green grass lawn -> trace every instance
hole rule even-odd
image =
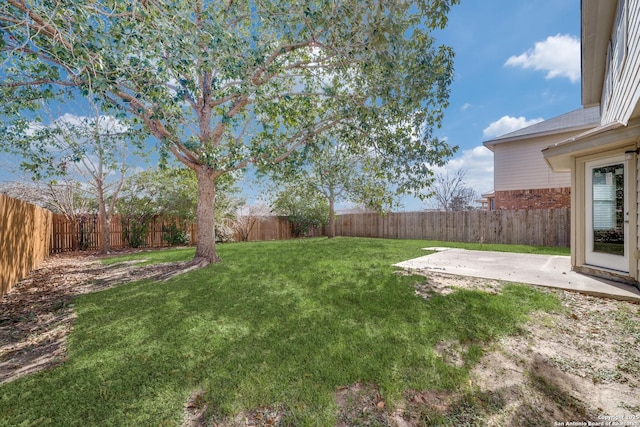
[[[425,300],[415,295],[412,284],[426,279],[395,274],[391,264],[423,255],[422,247],[433,245],[432,241],[337,238],[219,245],[219,252],[224,262],[161,283],[150,281],[137,282],[80,297],[74,302],[78,317],[68,343],[68,359],[62,366],[0,386],[0,426],[54,425],[180,426],[184,405],[192,391],[200,389],[212,416],[224,417],[265,405],[286,408],[286,425],[332,426],[336,421],[336,388],[358,383],[377,385],[390,405],[399,400],[405,390],[457,390],[468,384],[468,374],[481,355],[481,345],[504,335],[517,333],[531,311],[559,309],[559,302],[552,296],[525,286],[509,285],[498,295],[466,290]],[[471,345],[463,367],[446,364],[433,349],[442,340],[457,340]],[[113,263],[137,257],[159,262],[191,259],[193,249],[153,251],[108,260]]]

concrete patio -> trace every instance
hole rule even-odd
[[[483,278],[536,285],[574,291],[590,295],[640,302],[640,292],[637,287],[581,274],[571,270],[570,257],[566,256],[537,255],[502,252],[475,251],[453,248],[424,248],[436,252],[431,254],[396,264],[395,266],[410,270],[418,269],[448,274]]]

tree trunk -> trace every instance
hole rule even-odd
[[[197,231],[197,238],[196,251],[193,263],[201,266],[205,266],[211,263],[216,263],[220,261],[216,252],[215,225],[215,196],[216,192],[215,183],[215,175],[208,167],[200,165],[196,169],[198,188],[197,221],[198,226]]]
[[[65,215],[65,219],[70,222],[71,226],[72,234],[72,248],[74,252],[79,252],[80,248],[79,247],[79,241],[78,237],[79,231],[79,222],[76,216],[70,218],[66,216]]]
[[[333,197],[329,197],[329,225],[328,238],[334,238],[335,236],[335,202]]]
[[[100,253],[103,254],[107,254],[110,249],[110,218],[108,217],[105,200],[104,199],[104,194],[103,190],[100,185],[98,188],[99,218],[99,222],[101,231],[102,239],[102,243]]]

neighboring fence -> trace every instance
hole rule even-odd
[[[51,238],[51,253],[58,253],[78,250],[96,250],[100,248],[102,240],[100,228],[97,217],[93,215],[89,215],[78,218],[75,224],[71,222],[61,215],[54,214]],[[277,217],[270,217],[255,223],[248,236],[248,241],[271,240],[283,240],[292,238],[290,222],[285,218]],[[148,231],[141,241],[135,246],[143,248],[158,248],[170,246],[163,237],[165,234],[164,227],[175,223],[173,220],[159,217],[155,217],[149,222]],[[130,247],[130,243],[125,240],[125,230],[128,222],[123,222],[120,216],[114,215],[111,221],[110,230],[111,249],[119,249]],[[191,245],[195,245],[197,241],[197,224],[190,224],[185,231],[189,234]],[[234,240],[239,241],[240,237],[236,235]]]
[[[475,211],[447,212],[417,212],[393,213],[383,216],[373,213],[361,213],[341,215],[336,216],[336,236],[343,236],[436,240],[458,242],[521,244],[536,246],[570,247],[570,208],[562,209]],[[289,221],[282,217],[271,217],[255,223],[249,235],[249,241],[282,240],[293,238]],[[54,215],[51,248],[51,253],[74,251],[72,225],[61,216]],[[99,249],[101,240],[97,219],[92,216],[80,219],[75,227],[80,249],[87,250]],[[154,218],[149,225],[148,233],[138,247],[155,248],[170,246],[163,238],[163,227],[173,222],[159,218]],[[128,243],[123,238],[123,223],[117,215],[111,220],[111,248],[116,249],[128,247]],[[196,243],[197,227],[194,223],[186,231],[190,236],[192,245]],[[325,227],[311,230],[309,236],[327,236]],[[234,240],[239,241],[241,236],[236,235]]]
[[[88,215],[79,217],[75,223],[71,222],[62,215],[54,214],[51,238],[51,253],[58,253],[79,250],[96,250],[101,247],[102,235],[97,215]],[[172,220],[156,217],[148,222],[148,231],[136,245],[137,247],[154,248],[166,247],[170,244],[163,239],[165,232],[163,228],[176,222]],[[123,222],[121,216],[115,214],[110,221],[110,246],[114,249],[120,249],[131,246],[125,239],[125,229],[130,225],[128,221]],[[195,239],[197,229],[195,225],[190,225],[185,231]]]
[[[0,296],[4,295],[22,278],[50,254],[50,239],[53,214],[49,211],[25,202],[11,198],[0,194]]]
[[[570,208],[561,209],[440,212],[419,212],[393,213],[383,216],[373,213],[363,213],[340,215],[336,216],[336,236],[347,236],[414,239],[421,239],[460,242],[519,244],[537,246],[570,247]],[[318,231],[313,235],[325,235],[324,230]]]
[[[248,241],[282,240],[292,239],[293,238],[291,225],[289,221],[286,217],[267,217],[255,223],[248,236]],[[239,235],[236,235],[235,241],[240,240]]]

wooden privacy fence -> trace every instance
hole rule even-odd
[[[435,240],[459,242],[514,244],[566,247],[570,246],[570,209],[565,209],[440,212],[418,212],[394,213],[383,216],[373,213],[360,213],[336,216],[336,235],[343,236]],[[97,217],[87,215],[72,223],[63,216],[21,201],[0,195],[0,296],[7,292],[16,282],[39,264],[48,254],[72,251],[77,249],[92,250],[100,248],[101,238]],[[281,240],[293,238],[289,221],[284,217],[268,217],[256,222],[249,234],[248,241],[269,240]],[[177,224],[173,220],[157,217],[150,220],[147,231],[140,242],[140,247],[156,248],[170,246],[163,237],[166,225]],[[128,247],[130,243],[124,240],[124,229],[127,223],[115,215],[111,222],[111,247],[115,249]],[[197,227],[194,223],[182,230],[190,235],[190,244],[196,244]],[[310,236],[326,236],[326,228],[319,228],[310,230]],[[239,233],[234,240],[240,240]]]
[[[383,216],[373,213],[361,213],[341,215],[336,216],[336,235],[341,236],[439,240],[444,241],[475,243],[521,244],[535,246],[570,247],[570,208],[561,209],[472,211],[448,212],[417,212],[393,213]],[[313,235],[326,235],[323,230]]]
[[[96,250],[102,247],[102,232],[96,215],[89,215],[79,216],[75,222],[70,221],[62,215],[54,214],[51,238],[51,253],[58,253],[79,250]],[[142,235],[140,241],[134,246],[146,248],[157,248],[171,246],[163,237],[165,231],[164,227],[175,224],[175,220],[158,217],[154,217],[148,221],[147,232]],[[111,248],[116,249],[131,247],[130,241],[126,241],[125,229],[137,221],[133,220],[127,220],[123,221],[121,216],[115,214],[110,221],[110,238]],[[189,225],[185,231],[191,236],[195,236],[196,225]]]
[[[11,198],[0,194],[0,296],[4,295],[23,277],[49,255],[52,218],[53,214],[49,211],[25,202]]]
[[[458,242],[481,243],[520,244],[536,246],[570,247],[570,208],[557,209],[438,212],[415,212],[393,213],[382,216],[375,213],[356,213],[336,216],[336,235],[341,236],[436,240]],[[284,217],[268,217],[256,222],[249,234],[249,241],[293,239],[289,221]],[[54,214],[51,238],[51,253],[76,250],[73,244],[73,225],[61,216]],[[101,240],[97,218],[91,216],[79,220],[74,226],[80,249],[94,250],[99,248]],[[174,222],[163,218],[155,218],[150,221],[148,232],[138,247],[155,248],[170,246],[163,238],[163,227]],[[117,215],[111,221],[111,248],[116,249],[129,247],[123,236],[123,223]],[[197,226],[193,223],[185,230],[190,236],[190,244],[195,245],[197,236]],[[309,236],[326,236],[328,230],[324,227],[310,230]],[[241,237],[237,233],[234,240],[239,241]]]
[[[74,224],[61,215],[54,214],[51,236],[51,253],[58,253],[78,250],[96,250],[100,248],[102,240],[99,222],[95,215],[80,216]],[[290,223],[286,218],[278,217],[269,217],[255,223],[248,236],[248,241],[271,240],[282,240],[292,238]],[[158,248],[170,246],[164,238],[166,225],[176,224],[175,220],[159,217],[155,217],[149,221],[147,233],[142,236],[142,240],[135,246],[143,248]],[[120,249],[132,246],[124,239],[127,222],[123,222],[120,216],[114,214],[110,226],[110,236],[111,248]],[[194,246],[197,242],[197,224],[190,224],[183,229],[190,237],[189,243]],[[239,241],[240,237],[237,233],[233,240]]]
[[[261,220],[256,222],[248,235],[248,241],[282,240],[285,240],[294,238],[289,220],[285,217],[265,217]],[[240,240],[239,235],[236,235],[235,240]]]

